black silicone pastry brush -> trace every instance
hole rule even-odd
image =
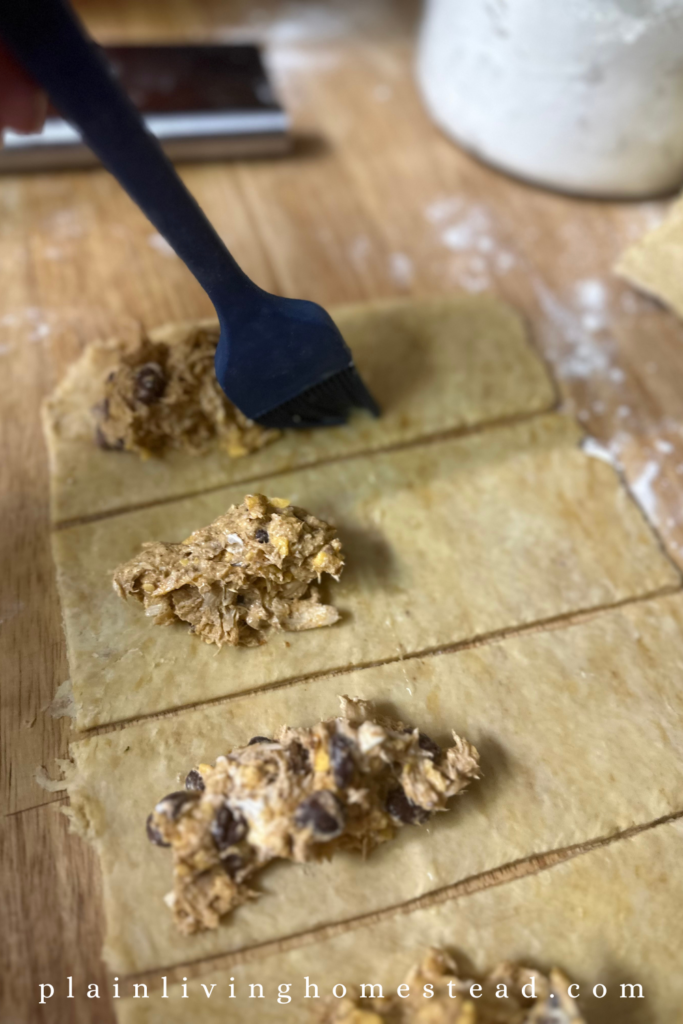
[[[43,86],[62,115],[79,129],[86,142],[181,258],[207,292],[216,309],[221,329],[215,364],[218,381],[230,400],[249,418],[272,427],[311,427],[343,423],[354,405],[378,415],[380,411],[356,370],[350,351],[328,313],[315,303],[275,296],[257,287],[237,264],[124,93],[100,51],[63,0],[0,0],[0,36],[22,65]]]

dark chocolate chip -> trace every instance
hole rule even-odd
[[[304,774],[310,770],[311,766],[309,752],[299,741],[295,739],[291,742],[287,748],[287,756],[290,769],[297,774]]]
[[[355,764],[352,752],[354,744],[350,738],[340,733],[334,733],[330,739],[330,757],[335,784],[340,788],[345,788],[350,785],[354,775]]]
[[[310,827],[317,839],[321,841],[329,841],[337,837],[343,832],[345,824],[345,815],[343,806],[335,794],[328,790],[322,790],[312,794],[299,804],[294,815],[295,824],[300,828]]]
[[[201,774],[197,769],[192,769],[185,778],[185,786],[186,790],[197,791],[203,791],[205,788],[205,784]]]
[[[250,739],[248,745],[251,745],[261,743],[269,743],[273,742],[271,739],[263,736],[255,736]]]
[[[229,876],[234,878],[244,865],[244,860],[239,854],[230,854],[221,860],[221,863],[224,869]]]
[[[258,528],[255,532],[254,536],[256,540],[260,543],[269,543],[269,536],[266,530],[262,528]]]
[[[440,757],[441,749],[439,745],[424,733],[420,732],[418,740],[419,747],[434,758]]]
[[[228,805],[224,804],[218,811],[210,827],[211,834],[219,850],[224,850],[242,840],[247,833],[247,825],[244,819],[237,813],[233,812]]]
[[[164,394],[167,382],[163,369],[158,363],[151,362],[143,365],[138,369],[135,375],[134,394],[135,400],[148,406],[159,400]]]
[[[428,820],[430,816],[429,812],[409,800],[404,790],[401,786],[397,786],[388,793],[386,800],[386,809],[392,818],[404,824],[420,824]]]
[[[169,847],[171,844],[165,841],[153,821],[153,813],[150,813],[146,821],[146,833],[149,840],[156,845],[163,847]]]
[[[176,820],[185,806],[199,798],[198,792],[183,790],[185,791],[176,791],[169,794],[160,801],[155,809],[159,812],[164,814],[172,820]]]

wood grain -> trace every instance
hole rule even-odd
[[[3,926],[0,932],[0,954],[2,966],[2,1010],[0,1017],[4,1024],[26,1024],[37,1019],[49,1024],[85,1024],[96,1020],[98,1024],[113,1024],[114,1016],[109,996],[111,991],[106,972],[99,955],[102,940],[101,891],[97,862],[83,842],[69,834],[67,819],[54,804],[7,817],[0,832],[1,884]],[[40,984],[54,986],[54,998],[39,1006]],[[100,998],[92,1002],[84,997],[89,983],[99,985]],[[73,978],[74,1000],[66,1001],[69,975]]]
[[[620,250],[661,216],[665,203],[614,204],[577,200],[535,190],[483,166],[442,137],[425,116],[414,83],[412,37],[419,7],[416,2],[309,1],[295,6],[260,1],[180,0],[162,4],[149,0],[81,0],[78,7],[101,41],[262,38],[269,43],[273,73],[299,138],[292,158],[182,167],[182,175],[246,270],[265,288],[330,303],[401,294],[445,294],[461,289],[494,291],[523,310],[537,344],[559,381],[566,407],[578,415],[590,433],[611,447],[672,556],[683,566],[683,326],[671,314],[614,279],[610,269]],[[3,811],[11,814],[3,835],[18,874],[9,893],[12,948],[2,960],[9,1003],[2,1021],[60,1020],[34,1003],[37,981],[78,971],[96,982],[101,925],[96,906],[96,872],[90,852],[66,835],[64,821],[46,804],[57,799],[34,783],[35,768],[67,753],[68,723],[44,713],[56,689],[68,675],[48,541],[46,464],[38,417],[39,404],[86,342],[98,336],[212,312],[207,297],[176,258],[159,250],[151,227],[105,172],[99,170],[0,178],[0,423],[0,463],[2,507],[0,627]],[[110,1020],[101,1002],[89,1018],[87,1005],[75,1000],[73,1020]]]

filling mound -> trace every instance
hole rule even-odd
[[[141,456],[161,455],[169,448],[200,455],[217,442],[231,457],[240,457],[263,447],[278,436],[278,431],[267,430],[244,416],[227,398],[219,385],[214,372],[214,359],[219,335],[218,328],[193,327],[171,344],[143,338],[133,350],[122,348],[119,363],[105,381],[103,398],[95,408],[97,444],[106,449],[134,451]]]
[[[345,561],[334,527],[282,499],[249,494],[241,505],[234,506],[208,526],[195,532],[181,543],[146,542],[139,555],[117,568],[113,577],[114,589],[124,599],[132,596],[143,603],[145,611],[159,626],[180,620],[190,624],[190,631],[207,643],[254,646],[264,643],[270,629],[297,631],[332,625],[339,619],[339,612],[332,606],[321,603],[318,586],[324,572],[338,580]]]
[[[374,990],[375,996],[368,998],[350,996],[331,1002],[321,1024],[585,1024],[575,998],[569,995],[570,983],[561,971],[553,968],[547,976],[539,971],[506,961],[479,982],[459,976],[455,962],[442,951],[433,948],[427,952],[421,964],[414,966],[396,993],[377,993],[378,985],[362,987]]]
[[[342,715],[307,728],[282,727],[274,738],[255,735],[248,744],[218,758],[214,766],[201,764],[189,771],[184,790],[166,795],[147,818],[147,836],[155,845],[172,847],[175,885],[166,900],[172,909],[177,927],[186,934],[217,927],[223,915],[256,896],[248,884],[253,875],[277,858],[301,863],[326,857],[341,849],[367,856],[376,846],[393,838],[401,826],[425,824],[435,812],[447,810],[447,801],[478,777],[478,754],[474,747],[453,733],[453,745],[444,749],[416,728],[374,714],[366,701],[342,697]]]

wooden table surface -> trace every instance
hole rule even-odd
[[[288,3],[206,0],[81,0],[78,8],[101,41],[262,40],[268,45],[272,72],[296,128],[295,152],[285,159],[183,166],[180,172],[246,271],[266,289],[327,304],[387,296],[491,290],[519,308],[560,386],[565,407],[620,461],[627,481],[673,558],[683,566],[683,326],[670,313],[615,279],[610,269],[621,248],[660,220],[667,202],[619,203],[584,201],[541,192],[486,168],[454,147],[431,125],[421,105],[412,74],[418,4],[410,0],[327,0]],[[3,514],[0,538],[0,629],[3,805],[0,963],[3,979],[3,1023],[114,1021],[109,998],[38,1005],[38,983],[106,982],[99,956],[102,932],[97,861],[56,810],[64,797],[41,788],[34,779],[39,765],[54,773],[54,758],[67,756],[69,719],[52,717],[46,709],[68,672],[49,543],[47,467],[39,420],[39,404],[88,340],[212,312],[207,296],[106,172],[89,171],[0,177],[0,433]]]

